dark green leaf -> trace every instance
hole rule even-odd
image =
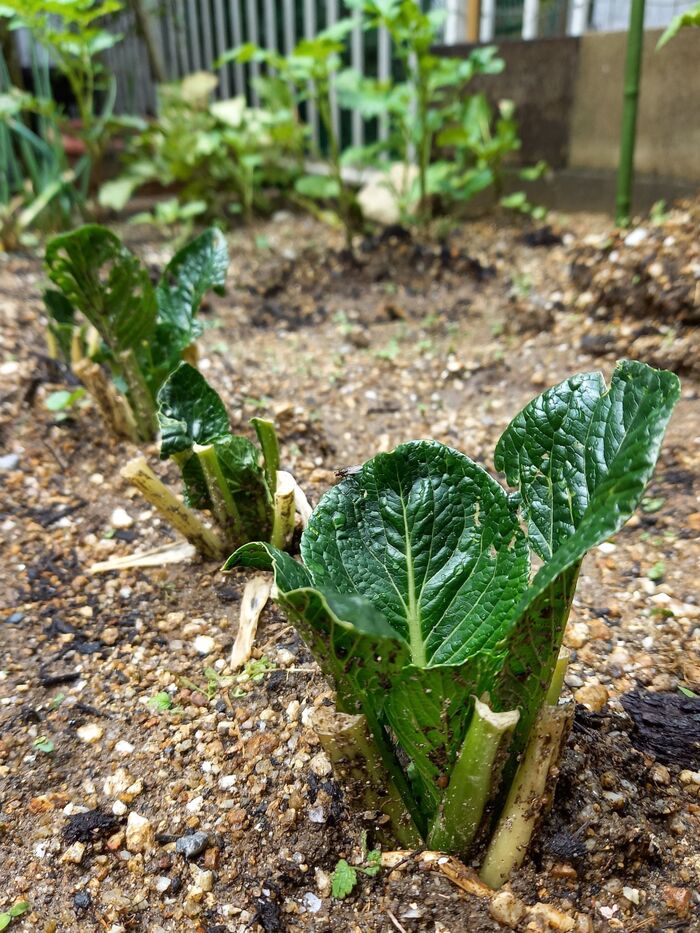
[[[435,442],[419,441],[402,445],[389,454],[381,454],[366,463],[360,471],[329,491],[316,508],[302,539],[302,555],[315,586],[358,595],[372,602],[398,634],[410,644],[415,665],[456,664],[498,641],[514,607],[526,587],[529,567],[527,547],[504,490],[481,468],[464,455]]]
[[[207,291],[212,289],[219,294],[223,293],[229,261],[226,239],[219,229],[212,227],[190,242],[174,256],[164,270],[157,288],[158,323],[163,326],[164,332],[177,333],[183,350],[201,331],[195,324],[195,316]]]
[[[161,433],[161,458],[166,459],[176,453],[190,450],[193,444],[205,445],[210,443],[216,438],[230,433],[229,419],[223,403],[217,393],[212,389],[198,370],[186,363],[181,363],[164,382],[158,394],[158,421]]]
[[[95,225],[86,225],[75,231],[55,237],[48,243],[46,251],[46,265],[50,279],[57,285],[68,302],[82,313],[98,331],[113,353],[132,348],[138,348],[153,336],[156,318],[155,294],[147,272],[138,259],[108,229]]]
[[[516,417],[499,442],[496,459],[520,485],[520,492],[532,540],[545,555],[553,546],[553,551],[516,607],[513,618],[516,624],[501,648],[505,661],[494,690],[496,706],[501,709],[521,708],[522,714],[516,733],[516,745],[524,740],[545,695],[567,619],[579,565],[586,552],[614,535],[633,513],[652,474],[666,427],[681,391],[677,376],[634,361],[622,361],[616,368],[608,390],[598,374],[586,374],[545,392]],[[542,483],[541,467],[549,461],[555,462],[548,483]],[[576,409],[583,424],[574,426],[567,412]],[[541,522],[541,515],[549,515],[549,521]]]
[[[520,490],[522,512],[527,522],[530,544],[542,560],[548,560],[560,545],[576,528],[588,504],[589,493],[585,467],[586,451],[593,415],[605,386],[602,374],[593,372],[575,376],[548,390],[528,404],[510,424],[498,442],[494,457],[496,469],[505,472],[508,483]]]

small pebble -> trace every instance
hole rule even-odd
[[[101,740],[104,734],[104,729],[96,723],[91,723],[80,727],[77,730],[77,734],[81,741],[87,744],[93,744]]]
[[[16,469],[19,464],[20,460],[19,456],[16,454],[8,454],[0,457],[0,472],[8,472]]]
[[[133,525],[134,519],[127,513],[125,509],[121,507],[117,507],[112,511],[110,522],[113,528],[120,529],[125,529]]]
[[[135,853],[148,851],[153,848],[154,842],[154,831],[150,820],[132,811],[128,817],[126,829],[126,848],[131,852]]]
[[[194,858],[203,852],[207,845],[209,840],[209,835],[205,832],[197,832],[192,834],[180,837],[176,842],[176,852],[188,859]]]
[[[213,637],[206,635],[198,635],[194,641],[194,647],[197,653],[203,656],[205,656],[213,652],[217,646]]]
[[[65,863],[80,864],[83,858],[86,849],[86,845],[80,841],[76,841],[63,853],[60,860]]]
[[[312,892],[306,892],[303,897],[303,903],[309,913],[316,913],[322,908],[322,901],[317,895]]]
[[[606,705],[609,697],[608,691],[605,686],[598,684],[588,684],[576,690],[574,694],[575,700],[589,709],[594,712],[601,712]]]

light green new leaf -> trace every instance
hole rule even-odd
[[[332,876],[331,892],[333,897],[339,899],[343,899],[351,893],[357,884],[357,870],[353,867],[344,859],[339,859]]]
[[[295,190],[302,195],[317,200],[323,200],[335,198],[339,197],[340,191],[338,181],[334,178],[318,175],[305,175],[297,179],[295,183]]]
[[[96,328],[111,351],[116,353],[140,346],[153,337],[156,320],[156,306],[155,293],[146,270],[134,254],[110,231],[97,225],[86,225],[72,232],[55,237],[48,244],[46,250],[46,265],[50,279],[58,286],[65,297]]]

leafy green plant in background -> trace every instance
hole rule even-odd
[[[347,249],[352,251],[352,235],[357,226],[358,213],[352,188],[346,183],[341,170],[341,148],[338,130],[333,119],[333,95],[341,70],[346,37],[353,27],[353,20],[343,19],[311,38],[302,39],[288,56],[284,57],[277,53],[249,44],[225,53],[217,62],[217,66],[232,61],[240,63],[263,62],[278,75],[275,86],[287,84],[293,88],[295,105],[306,102],[316,106],[327,141],[328,175],[304,174],[295,180],[295,190],[305,203],[318,201],[322,203],[335,202],[338,206],[338,216],[344,229]]]
[[[290,544],[294,529],[296,485],[291,475],[279,469],[279,446],[273,423],[257,418],[251,419],[260,443],[259,448],[245,437],[231,433],[227,412],[219,396],[194,367],[182,362],[164,382],[158,394],[158,422],[161,438],[160,457],[175,461],[181,473],[185,495],[185,506],[155,477],[143,458],[137,458],[125,466],[122,475],[136,485],[165,518],[207,557],[217,559],[233,547],[261,537],[282,550]],[[209,511],[217,526],[216,533],[204,526],[194,509]]]
[[[178,186],[178,194],[165,205],[157,205],[151,215],[140,214],[133,218],[134,222],[152,222],[162,226],[189,224],[195,216],[230,221],[239,215],[249,222],[255,210],[265,211],[271,206],[271,191],[289,191],[300,172],[305,131],[297,120],[287,89],[269,81],[259,84],[265,107],[249,107],[243,96],[221,101],[211,100],[219,78],[207,72],[196,72],[179,81],[158,85],[158,116],[129,141],[124,158],[125,170],[122,175],[104,185],[99,194],[100,205],[117,210],[123,209],[135,191],[144,185]]]
[[[108,424],[116,433],[147,441],[156,434],[156,395],[166,377],[192,348],[202,329],[196,317],[203,298],[210,288],[222,294],[229,260],[225,238],[215,227],[207,230],[173,256],[154,287],[147,269],[114,233],[99,225],[87,225],[49,241],[45,259],[48,276],[57,289],[48,289],[43,296],[49,320],[48,335],[51,353],[67,360],[93,396]],[[104,376],[105,370],[111,375],[111,381]]]
[[[34,42],[48,51],[51,60],[68,81],[76,106],[79,123],[76,131],[84,146],[85,153],[75,166],[75,175],[83,198],[88,197],[91,175],[100,163],[115,122],[112,113],[116,89],[113,77],[108,74],[99,59],[100,54],[121,41],[122,36],[103,27],[105,18],[120,11],[122,7],[120,0],[1,0],[0,16],[9,17],[12,29],[28,29]]]
[[[690,9],[675,16],[657,43],[657,50],[661,49],[668,42],[677,35],[682,28],[695,27],[700,27],[700,3],[698,3]]]
[[[527,405],[506,429],[496,447],[494,462],[515,492],[509,493],[468,457],[437,442],[415,441],[374,457],[322,497],[301,539],[302,564],[267,543],[251,543],[237,550],[224,565],[273,569],[279,601],[335,686],[339,725],[335,739],[343,754],[334,754],[332,729],[319,734],[333,761],[363,769],[365,787],[374,787],[375,808],[385,810],[400,841],[468,855],[477,836],[496,820],[482,865],[482,878],[496,888],[524,858],[551,766],[556,763],[569,720],[568,707],[557,705],[566,666],[559,652],[583,556],[621,528],[637,506],[654,469],[663,435],[680,391],[677,376],[630,360],[617,365],[608,388],[599,372],[579,374],[550,389]],[[531,560],[540,568],[531,575]]]
[[[52,96],[49,62],[40,60],[35,44],[30,44],[32,94],[13,85],[8,65],[0,55],[0,248],[11,249],[32,244],[36,239],[36,233],[61,229],[68,224],[80,200],[73,184],[76,175],[69,165],[61,134],[63,118]]]
[[[499,74],[505,65],[493,46],[474,49],[467,58],[437,56],[432,50],[438,42],[444,11],[423,12],[414,0],[353,0],[351,6],[361,10],[366,28],[384,27],[389,31],[402,73],[402,80],[383,83],[357,76],[342,89],[346,106],[358,107],[365,117],[388,116],[389,132],[387,141],[346,152],[343,160],[348,164],[372,164],[381,168],[381,159],[388,155],[403,162],[409,178],[408,168],[414,160],[417,164],[417,182],[399,192],[404,210],[415,214],[419,221],[427,221],[432,214],[431,197],[436,196],[448,203],[465,201],[492,185],[499,190],[504,159],[520,147],[512,102],[503,102],[495,116],[484,94],[467,95],[464,88],[475,75]],[[450,158],[436,158],[436,148],[450,151]]]

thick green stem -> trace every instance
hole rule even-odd
[[[192,449],[201,464],[212,505],[212,512],[217,523],[223,530],[228,544],[232,547],[236,547],[245,542],[242,521],[232,493],[229,488],[220,466],[214,445],[202,445],[194,444]]]
[[[383,761],[373,741],[364,714],[354,715],[339,712],[331,707],[319,707],[314,716],[313,725],[323,748],[343,786],[346,798],[355,810],[377,810],[389,817],[391,830],[399,844],[408,848],[415,848],[421,844],[421,838]]]
[[[296,483],[292,475],[285,471],[277,471],[276,490],[274,496],[274,510],[273,525],[270,542],[274,546],[283,550],[287,548],[291,542],[294,533],[295,523],[295,493]]]
[[[562,646],[559,653],[546,698],[545,703],[551,706],[556,706],[559,700],[567,670],[570,657],[570,651]]]
[[[616,223],[624,227],[629,221],[631,202],[631,194],[634,172],[634,158],[642,53],[643,49],[645,0],[632,0],[627,46],[624,80],[624,94],[619,165],[616,198]]]
[[[273,497],[275,493],[277,484],[277,475],[280,465],[280,452],[279,443],[275,427],[273,422],[259,418],[252,418],[251,423],[254,427],[263,453],[265,473],[268,487]]]
[[[430,848],[456,854],[466,853],[480,826],[486,804],[497,785],[503,760],[499,753],[505,737],[511,733],[519,718],[518,710],[496,713],[485,703],[475,699],[474,713],[458,757],[450,776],[450,782],[446,790],[439,810],[432,824],[428,838]]]
[[[181,502],[161,481],[150,469],[144,457],[137,457],[128,462],[121,470],[121,475],[135,486],[168,523],[178,531],[207,559],[219,560],[228,552],[224,542],[210,529],[205,526],[196,514]]]
[[[130,348],[117,354],[117,358],[127,385],[131,405],[136,421],[140,438],[145,441],[151,440],[157,434],[157,423],[155,405],[152,395],[137,361],[133,350]]]
[[[499,820],[483,861],[480,873],[481,879],[493,889],[498,889],[524,860],[534,829],[546,803],[545,790],[551,767],[558,761],[571,719],[571,710],[565,706],[557,707],[545,705],[540,712],[522,761],[516,773]]]

